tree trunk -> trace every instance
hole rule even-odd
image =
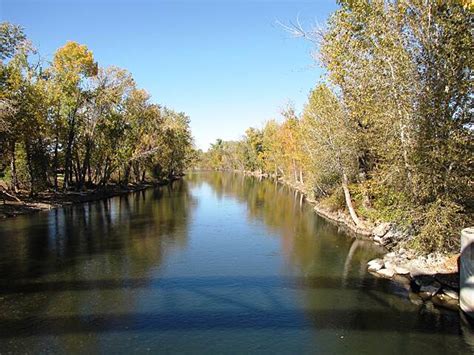
[[[54,186],[54,190],[57,191],[58,189],[58,183],[57,172],[59,165],[58,159],[59,139],[59,135],[60,134],[56,133],[55,142],[54,152],[53,163],[53,170]]]
[[[92,184],[92,173],[90,161],[89,160],[87,167],[88,184],[90,187]]]
[[[137,183],[139,182],[140,172],[139,163],[137,162],[136,161],[133,165],[133,170],[135,177],[135,182]]]
[[[349,211],[351,217],[356,226],[362,228],[364,227],[363,223],[361,222],[356,213],[352,203],[350,192],[348,186],[348,180],[347,176],[344,172],[342,175],[342,185],[344,193],[346,205]]]
[[[84,159],[83,162],[82,166],[80,169],[78,185],[78,188],[81,189],[84,187],[86,181],[86,177],[88,169],[90,165],[91,152],[92,148],[92,141],[89,137],[86,142]]]
[[[29,140],[30,139],[25,139],[24,144],[25,144],[26,154],[26,158],[28,171],[30,178],[30,196],[35,196],[36,193],[35,188],[35,173],[33,170],[32,154],[31,149],[31,144]]]
[[[368,169],[367,158],[368,154],[365,150],[358,159],[359,181],[360,185],[362,188],[363,206],[366,208],[372,208],[371,203],[368,191],[366,184],[369,168]]]
[[[18,181],[16,167],[16,155],[15,142],[10,143],[11,159],[10,164],[12,179],[12,186],[14,193],[18,193]]]
[[[132,162],[128,162],[126,166],[125,165],[124,177],[124,181],[125,185],[127,185],[129,184],[130,174],[132,166]]]
[[[73,168],[72,163],[72,152],[75,135],[76,114],[77,108],[70,113],[69,126],[68,138],[66,148],[65,160],[64,183],[64,189],[67,190],[72,183],[72,173]]]

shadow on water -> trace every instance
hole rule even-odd
[[[7,295],[39,293],[46,292],[50,293],[72,291],[108,290],[125,289],[138,289],[142,288],[151,289],[169,290],[176,289],[230,287],[243,291],[248,288],[260,288],[268,290],[281,288],[292,289],[359,289],[363,288],[367,289],[376,288],[381,292],[391,294],[391,290],[382,285],[390,282],[385,279],[369,278],[364,279],[354,278],[345,279],[343,284],[339,278],[321,277],[297,277],[263,276],[259,277],[235,276],[227,276],[225,277],[189,277],[152,279],[148,278],[118,279],[86,280],[60,281],[36,282],[27,283],[23,282],[12,282],[1,284],[0,289],[0,295]]]
[[[84,316],[30,317],[25,321],[44,324],[42,328],[25,329],[24,320],[15,320],[1,319],[1,328],[0,338],[15,338],[28,336],[49,335],[59,335],[79,333],[125,332],[136,331],[153,331],[229,329],[296,329],[315,328],[319,330],[372,331],[395,331],[402,334],[407,333],[414,334],[419,333],[453,335],[461,334],[458,324],[444,324],[448,330],[441,330],[436,317],[430,313],[426,313],[424,319],[417,324],[413,324],[411,314],[407,312],[388,313],[384,310],[362,310],[355,312],[351,310],[322,310],[318,311],[278,310],[259,310],[249,309],[250,312],[240,311],[219,311],[211,312],[189,311],[183,312],[172,310],[170,312],[118,314],[95,314]],[[307,318],[308,322],[301,323],[300,316]],[[379,324],[382,317],[384,322]]]

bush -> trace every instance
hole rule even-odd
[[[423,253],[428,253],[436,251],[458,251],[460,243],[460,232],[463,228],[467,227],[473,223],[472,215],[464,213],[461,206],[451,201],[439,199],[434,202],[426,206],[420,214],[418,220],[414,223],[419,226],[419,231],[410,244],[417,251]]]
[[[343,192],[342,188],[337,188],[331,192],[328,196],[321,199],[321,204],[332,212],[342,210],[345,208],[345,201]]]

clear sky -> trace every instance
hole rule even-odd
[[[187,113],[191,118],[191,124],[197,147],[205,149],[217,138],[238,140],[248,126],[261,127],[266,120],[277,117],[281,108],[291,101],[300,110],[310,90],[323,73],[311,57],[312,47],[307,41],[292,38],[276,22],[286,23],[297,18],[305,25],[323,24],[336,5],[334,0],[293,1],[249,0],[179,0],[175,1],[127,0],[0,0],[0,19],[24,26],[26,33],[46,59],[51,59],[55,50],[70,39],[89,46],[100,66],[115,65],[130,70],[139,86],[150,92],[153,101]]]

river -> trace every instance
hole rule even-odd
[[[410,301],[406,290],[391,281],[374,277],[366,271],[366,262],[382,252],[369,242],[351,238],[314,213],[310,205],[302,201],[298,194],[283,185],[230,173],[192,173],[171,185],[96,202],[66,207],[0,222],[0,353],[62,353],[66,352],[101,353],[157,352],[164,353],[314,353],[329,354],[471,353],[474,349],[473,334],[461,320],[458,313]]]

